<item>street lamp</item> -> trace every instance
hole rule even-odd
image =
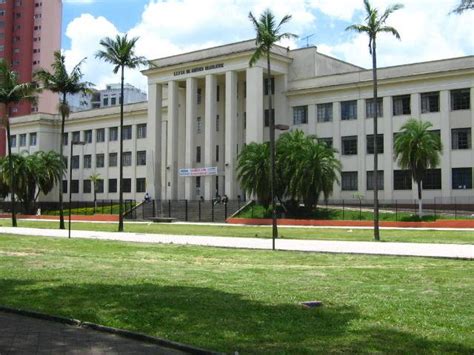
[[[72,194],[72,166],[73,146],[76,145],[83,145],[87,144],[83,141],[72,141],[70,146],[70,150],[69,173],[69,216],[68,233],[68,237],[70,240],[71,236],[71,214]]]

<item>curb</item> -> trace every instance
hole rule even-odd
[[[14,308],[0,305],[0,312],[10,313],[50,321],[56,322],[78,327],[116,335],[127,338],[139,341],[146,342],[178,350],[191,354],[208,355],[217,355],[221,353],[208,350],[177,342],[136,332],[95,324],[96,323],[85,322],[75,319],[58,316],[27,310]]]

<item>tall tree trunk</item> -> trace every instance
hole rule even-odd
[[[423,214],[422,207],[422,180],[421,180],[417,182],[418,190],[418,197],[419,213],[419,217],[421,218]]]
[[[267,82],[268,104],[269,126],[270,149],[271,161],[271,174],[270,183],[271,195],[272,217],[272,249],[275,249],[275,239],[278,238],[278,233],[276,212],[275,191],[275,176],[276,178],[275,169],[275,118],[272,114],[272,95],[271,74],[270,51],[268,49],[267,56]]]
[[[63,150],[64,144],[63,138],[64,140],[65,122],[65,118],[64,105],[66,105],[66,93],[63,93],[62,101],[61,116],[61,129],[60,142],[59,153],[61,158],[64,162]],[[59,218],[60,222],[59,229],[65,229],[64,217],[63,196],[63,184],[61,179],[59,186]],[[72,138],[71,141],[67,143],[72,144]],[[70,165],[68,168],[69,169],[73,168]]]
[[[373,174],[374,184],[374,234],[374,240],[378,241],[380,240],[379,223],[379,212],[378,189],[378,147],[377,143],[378,123],[378,106],[377,99],[378,101],[377,82],[377,70],[376,47],[376,39],[374,35],[372,46],[372,53],[373,69],[372,67],[373,75],[373,94],[374,114],[373,123],[374,155],[374,170]]]
[[[12,227],[17,227],[17,223],[15,205],[15,187],[14,182],[15,180],[14,175],[14,171],[12,158],[11,145],[11,137],[9,117],[9,105],[5,105],[6,114],[6,122],[8,146],[8,153],[10,176],[10,189],[11,199]]]
[[[119,220],[118,231],[122,233],[123,229],[123,111],[124,101],[123,97],[124,95],[124,67],[122,64],[121,71],[121,82],[120,105],[120,146],[119,151],[120,149],[119,175]]]

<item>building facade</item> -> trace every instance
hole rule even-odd
[[[353,199],[355,195],[367,199],[373,198],[373,111],[378,109],[379,182],[381,200],[407,200],[416,198],[416,186],[397,165],[393,157],[393,139],[405,122],[412,117],[430,121],[441,136],[444,148],[440,166],[428,172],[423,184],[425,198],[474,197],[472,186],[474,159],[472,131],[474,124],[474,56],[383,68],[379,69],[379,101],[375,106],[372,99],[372,71],[320,54],[315,47],[293,50],[276,46],[272,51],[271,91],[274,96],[274,113],[276,122],[318,137],[336,149],[342,164],[341,183],[334,187],[333,199]],[[155,60],[153,68],[143,71],[148,79],[148,103],[126,105],[126,147],[126,198],[142,199],[144,190],[157,199],[212,199],[217,193],[233,199],[243,195],[237,180],[236,166],[239,153],[247,143],[268,141],[269,137],[266,80],[266,64],[263,60],[250,67],[249,60],[255,48],[253,40],[237,43]],[[75,147],[73,169],[73,198],[79,200],[93,199],[87,181],[91,171],[98,171],[104,178],[102,198],[115,198],[118,169],[113,164],[118,145],[110,136],[114,137],[119,120],[117,107],[72,114],[66,126],[70,140],[85,140],[87,145]],[[28,143],[33,132],[39,149],[44,149],[40,142],[59,144],[58,130],[59,124],[56,115],[24,116],[12,130],[18,142]]]

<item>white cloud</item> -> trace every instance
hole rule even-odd
[[[95,2],[95,0],[63,0],[64,3],[69,4],[90,4]]]

